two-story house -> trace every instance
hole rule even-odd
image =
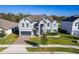
[[[69,17],[65,19],[62,20],[62,24],[61,28],[62,30],[66,30],[66,32],[72,35],[79,36],[79,16],[73,16]]]
[[[52,19],[51,17],[44,15],[31,15],[29,16],[24,18],[20,20],[18,25],[19,29],[19,35],[31,35],[31,36],[35,35],[39,35],[39,36],[43,34],[43,33],[50,32],[58,32],[58,25],[57,21]]]

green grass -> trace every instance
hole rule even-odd
[[[0,44],[12,44],[14,41],[15,43],[15,41],[17,37],[17,35],[13,34],[8,35],[6,38],[4,38],[0,39]]]
[[[57,51],[64,52],[68,52],[75,53],[79,53],[79,49],[71,48],[64,48],[56,47],[52,47],[50,48],[25,48],[30,52],[52,52],[56,51],[57,53]]]
[[[61,28],[61,22],[58,22],[58,27]]]
[[[4,50],[5,49],[7,48],[5,47],[0,47],[0,52]]]
[[[60,35],[58,33],[46,33],[46,36],[53,36]]]
[[[79,40],[79,37],[77,37],[67,34],[60,34],[60,37],[55,38],[57,37],[52,37],[48,38],[48,42],[47,40],[46,44],[56,44],[69,45],[75,45],[79,46],[79,43],[75,43],[71,41],[74,40]],[[33,37],[29,39],[31,40],[30,41],[40,44],[41,44],[41,42],[40,37]]]

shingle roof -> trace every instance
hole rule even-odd
[[[26,18],[33,22],[43,20],[41,19],[46,18],[50,20],[52,19],[48,16],[44,15],[31,15],[27,17]]]
[[[15,26],[17,26],[17,23],[12,22],[7,20],[1,19],[0,20],[0,28],[4,29],[5,30],[9,29]]]
[[[61,20],[63,21],[67,21],[72,22],[79,18],[79,16],[72,16],[70,17],[69,17],[65,19]]]

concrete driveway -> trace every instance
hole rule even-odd
[[[25,40],[29,40],[30,36],[19,36],[16,41],[15,43],[14,41],[15,46],[16,44],[23,45],[21,44],[25,45],[26,44]]]
[[[8,48],[3,51],[1,52],[0,53],[26,53],[28,51],[24,48],[27,48],[24,46],[28,45],[25,43],[25,40],[29,40],[30,36],[22,36],[18,37],[16,41],[11,45],[7,47]]]

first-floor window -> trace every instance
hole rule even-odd
[[[50,32],[50,30],[47,30],[47,32]]]
[[[27,22],[26,26],[29,27],[29,24]]]
[[[49,26],[49,23],[46,24]]]
[[[79,28],[79,21],[78,23],[78,30]]]
[[[56,32],[55,28],[53,31]]]

